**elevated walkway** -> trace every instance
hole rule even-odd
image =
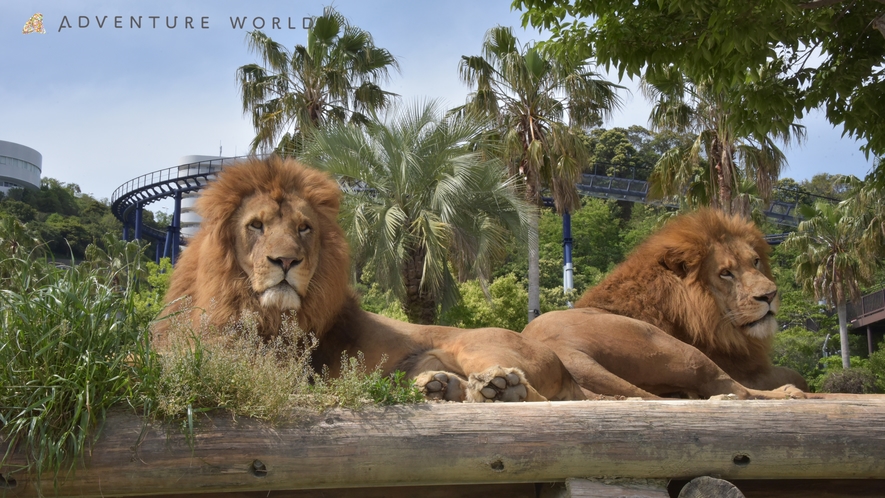
[[[676,206],[675,202],[664,200],[648,201],[648,181],[636,178],[636,170],[632,169],[625,174],[618,176],[612,176],[598,173],[598,168],[594,168],[594,173],[586,173],[582,175],[581,182],[575,186],[581,195],[607,199],[623,200],[631,202],[659,204]],[[773,201],[763,213],[770,219],[779,224],[796,227],[801,219],[797,211],[800,201],[817,199],[831,201],[836,200],[790,189],[784,189],[775,187],[778,199]]]
[[[885,337],[885,288],[862,296],[858,302],[849,302],[847,306],[847,319],[852,331],[858,333],[866,332],[869,354],[877,350],[877,346]]]
[[[224,167],[245,159],[250,156],[223,157],[184,164],[152,172],[130,180],[117,188],[111,198],[111,208],[113,213],[124,225],[123,239],[130,240],[130,235],[136,239],[150,238],[158,242],[157,258],[170,257],[174,263],[182,245],[181,228],[182,196],[200,190]],[[604,174],[604,168],[611,165],[600,164],[594,167],[593,173],[584,173],[576,187],[580,195],[633,202],[671,205],[675,207],[676,202],[664,200],[648,201],[648,181],[637,177],[647,172],[630,169],[624,174],[614,176]],[[793,190],[777,189],[779,200],[774,200],[764,212],[767,217],[782,225],[796,226],[800,220],[797,210],[800,201],[815,198],[832,200]],[[142,212],[145,207],[157,201],[169,198],[174,199],[173,223],[164,230],[147,225],[142,220]],[[783,240],[784,234],[769,235],[769,243],[776,244]],[[544,198],[545,205],[553,207],[553,198]],[[358,186],[350,189],[360,190]]]
[[[119,186],[114,192],[111,198],[111,212],[124,224],[123,239],[130,240],[130,229],[135,239],[150,238],[162,244],[163,250],[158,249],[157,260],[161,257],[170,257],[174,263],[182,243],[181,234],[181,203],[183,195],[200,190],[224,167],[231,165],[247,157],[239,157],[223,157],[184,164],[152,172],[133,179]],[[157,201],[168,198],[174,199],[175,204],[172,223],[165,231],[144,224],[142,220],[142,212],[145,207]]]

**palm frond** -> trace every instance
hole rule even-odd
[[[448,262],[456,261],[468,275],[489,275],[493,264],[505,254],[507,230],[513,230],[519,240],[532,211],[513,181],[505,176],[501,162],[485,152],[486,145],[481,144],[489,122],[474,113],[446,114],[437,101],[418,101],[383,117],[373,112],[367,114],[368,124],[362,128],[338,123],[305,137],[303,160],[338,176],[348,183],[362,186],[362,190],[347,192],[342,208],[342,225],[351,233],[348,238],[361,262],[374,264],[379,284],[404,300],[411,296],[403,280],[404,267],[420,260],[422,295],[440,304],[451,303],[457,292]],[[405,303],[407,311],[414,308]]]
[[[370,34],[351,24],[333,8],[327,8],[322,15],[315,18],[306,45],[296,45],[291,53],[260,31],[249,32],[247,40],[250,49],[258,55],[264,65],[248,64],[238,68],[237,75],[244,113],[252,113],[256,137],[252,144],[253,151],[273,149],[278,139],[286,134],[307,133],[312,129],[335,122],[367,123],[365,112],[387,108],[397,96],[393,93],[383,90],[379,85],[387,80],[391,70],[400,70],[397,61],[387,50],[375,46]]]

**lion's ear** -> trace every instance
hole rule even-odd
[[[304,187],[303,193],[312,207],[334,222],[337,218],[339,212],[342,195],[341,190],[337,182],[333,180],[327,175],[316,170],[309,170],[314,174],[311,178],[312,181]]]
[[[330,220],[330,222],[336,222],[340,207],[341,193],[336,184],[335,190],[329,189],[319,192],[313,192],[310,199],[312,207],[318,211],[323,216]]]
[[[669,254],[661,258],[659,262],[663,267],[677,275],[680,278],[684,278],[687,274],[687,268],[684,262],[679,261],[678,259],[669,257]]]
[[[686,277],[697,260],[697,256],[686,251],[675,248],[668,248],[662,255],[659,261],[660,264],[675,274],[680,278]]]

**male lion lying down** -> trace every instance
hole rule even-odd
[[[259,333],[269,337],[279,332],[284,315],[295,311],[299,326],[320,340],[312,358],[316,369],[328,364],[331,375],[339,374],[342,351],[353,357],[362,352],[368,365],[378,365],[386,354],[385,374],[399,369],[408,373],[430,398],[463,401],[583,399],[585,395],[550,349],[513,331],[492,328],[472,330],[404,323],[361,310],[348,284],[350,264],[346,240],[337,220],[341,193],[337,183],[326,174],[276,157],[265,160],[256,159],[224,169],[199,197],[196,208],[202,219],[201,228],[177,263],[166,299],[172,313],[183,302],[179,298],[190,296],[194,308],[190,317],[198,331],[201,311],[206,310],[210,323],[219,326],[237,319],[244,312],[258,312]],[[168,320],[162,320],[154,332],[154,342],[161,350],[169,340]]]
[[[573,310],[546,313],[528,324],[522,335],[541,341],[554,350],[583,389],[606,395],[640,396],[647,398],[676,394],[705,397],[731,393],[742,399],[800,397],[807,384],[797,372],[770,364],[769,353],[777,327],[775,316],[780,300],[771,277],[768,254],[769,248],[761,233],[752,225],[737,217],[729,217],[716,210],[707,209],[674,219],[635,250],[610,276],[584,294]]]

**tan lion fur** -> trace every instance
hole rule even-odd
[[[471,330],[405,323],[363,311],[349,284],[350,263],[347,242],[337,219],[342,194],[336,181],[328,175],[293,161],[273,157],[264,160],[254,159],[224,169],[202,193],[196,207],[202,219],[200,230],[184,251],[175,268],[166,299],[172,310],[185,305],[182,298],[189,297],[195,309],[189,316],[195,330],[199,328],[201,310],[206,312],[211,324],[219,327],[247,313],[259,316],[259,333],[268,338],[278,333],[283,316],[293,313],[299,326],[320,341],[312,357],[315,370],[327,367],[333,376],[340,372],[342,352],[352,357],[362,352],[369,367],[382,363],[385,374],[400,369],[413,378],[430,398],[464,401],[583,399],[584,394],[549,348],[510,330],[491,328]],[[161,350],[170,328],[162,320],[153,333],[155,342]]]
[[[591,307],[651,323],[671,335],[696,347],[709,356],[723,359],[731,364],[725,371],[747,375],[770,366],[769,356],[773,335],[763,338],[750,337],[723,316],[724,312],[714,300],[704,275],[719,270],[705,263],[716,243],[728,246],[739,240],[753,248],[759,256],[762,274],[772,279],[769,257],[770,248],[759,229],[737,216],[729,217],[714,209],[706,209],[675,219],[645,241],[601,283],[587,291],[576,303],[576,307]]]
[[[279,330],[281,313],[263,313],[257,298],[246,283],[247,277],[240,268],[235,253],[229,249],[236,245],[233,218],[245,198],[262,191],[278,202],[288,195],[296,195],[303,198],[314,208],[322,252],[308,292],[304,297],[298,315],[299,326],[320,336],[326,332],[351,293],[349,285],[349,254],[343,231],[337,222],[341,193],[336,183],[323,173],[289,161],[284,168],[281,158],[273,157],[265,161],[254,161],[247,167],[229,167],[219,174],[219,180],[203,191],[196,203],[196,212],[202,217],[201,228],[183,252],[176,265],[166,298],[167,304],[188,295],[192,306],[208,312],[210,322],[217,326],[237,319],[243,311],[257,312],[264,322],[260,328],[263,332]]]
[[[769,356],[776,327],[774,318],[779,302],[769,263],[769,245],[756,227],[736,216],[727,216],[717,210],[703,209],[694,213],[676,217],[634,250],[629,257],[598,285],[590,289],[578,300],[574,311],[546,314],[530,324],[522,334],[540,340],[555,350],[583,388],[604,394],[644,395],[649,394],[668,394],[668,390],[709,396],[712,389],[743,390],[734,380],[748,388],[770,390],[786,384],[796,384],[804,389],[806,383],[796,372],[772,365]],[[632,384],[625,392],[608,392],[622,389],[625,380]],[[662,333],[677,338],[680,343],[657,336]],[[742,397],[765,397],[757,394],[743,394]],[[710,376],[718,379],[713,387]],[[640,391],[629,391],[639,385]],[[607,319],[606,314],[619,315]]]

